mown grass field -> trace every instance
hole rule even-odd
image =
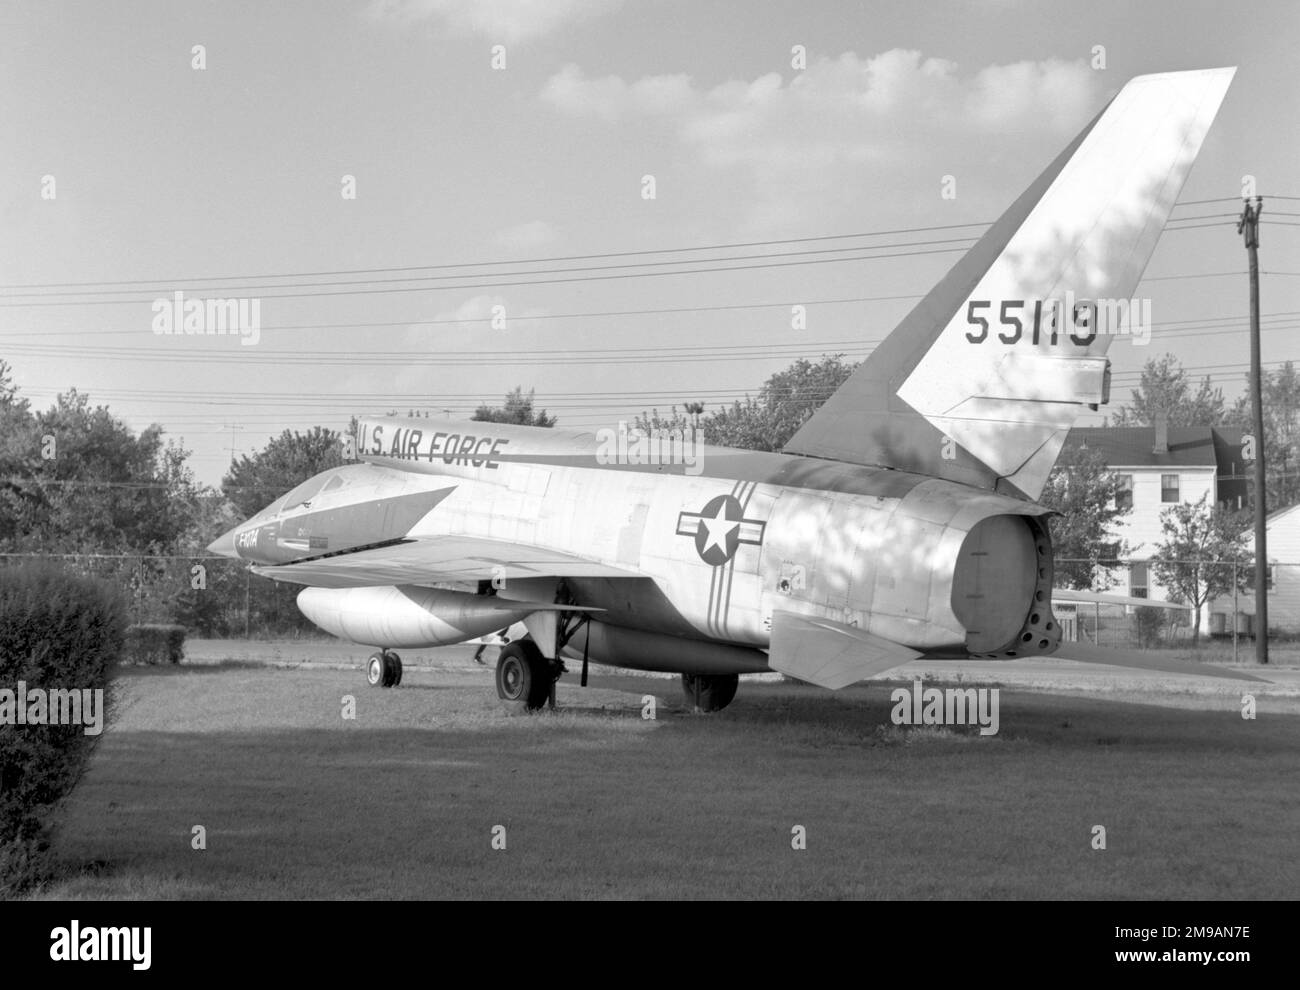
[[[291,669],[232,663],[123,672],[118,722],[105,734],[88,773],[62,811],[54,842],[63,878],[34,896],[52,898],[1294,898],[1300,891],[1295,852],[1300,841],[1300,717],[1293,702],[1261,701],[1258,719],[1242,720],[1236,687],[1189,707],[1003,689],[1000,734],[892,726],[888,684],[862,685],[834,694],[799,684],[743,683],[735,704],[715,716],[690,714],[673,680],[600,676],[584,691],[565,677],[557,713],[512,717],[498,708],[489,668],[407,669],[402,687],[388,692],[366,688],[359,670]],[[658,697],[657,719],[640,717],[644,694]],[[190,848],[194,825],[206,828],[207,850]],[[1094,825],[1106,827],[1106,850],[1091,848]],[[356,697],[356,719],[341,718],[344,695]],[[806,828],[807,849],[791,848],[795,825]],[[492,849],[492,831],[505,826],[506,849]]]

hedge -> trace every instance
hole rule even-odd
[[[55,691],[67,698],[76,691],[79,703],[88,690],[102,731],[111,710],[110,676],[123,650],[126,606],[118,593],[102,582],[70,574],[54,564],[39,561],[0,569],[0,897],[8,896],[41,879],[47,870],[48,835],[53,807],[75,786],[100,735],[87,733],[91,711],[82,710],[83,724],[39,724],[52,719]],[[38,716],[33,691],[51,699]],[[18,724],[20,711],[38,724]]]
[[[138,624],[127,627],[124,658],[130,662],[144,664],[179,663],[183,658],[183,648],[186,631],[184,626],[169,624]]]

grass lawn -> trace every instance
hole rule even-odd
[[[1293,898],[1300,894],[1296,854],[1300,832],[1300,717],[1291,705],[1247,722],[1230,694],[1219,707],[1184,708],[1003,689],[1000,734],[892,726],[888,684],[861,685],[835,694],[799,684],[743,683],[733,706],[711,717],[688,713],[674,681],[598,675],[584,692],[570,676],[560,683],[561,712],[508,716],[495,700],[491,669],[408,669],[400,688],[370,690],[357,670],[280,669],[247,663],[191,668],[129,670],[122,675],[119,719],[105,734],[85,778],[63,808],[54,844],[64,876],[35,896],[51,898],[754,898]],[[658,696],[658,719],[641,719],[641,695]],[[194,825],[206,827],[207,850],[190,848]],[[341,718],[343,695],[356,696],[356,719]],[[791,849],[795,825],[806,828],[807,850]],[[1091,848],[1094,825],[1106,827],[1106,850]],[[506,849],[492,849],[493,827],[505,827]]]

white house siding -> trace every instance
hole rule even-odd
[[[1136,467],[1112,466],[1107,469],[1119,474],[1131,474],[1133,478],[1133,503],[1131,511],[1119,520],[1115,529],[1118,538],[1130,544],[1129,556],[1135,559],[1150,559],[1164,539],[1160,517],[1162,512],[1175,503],[1162,502],[1162,475],[1177,474],[1179,478],[1179,502],[1194,503],[1204,495],[1208,506],[1215,503],[1215,470],[1214,466],[1157,468],[1148,466]]]
[[[1162,476],[1168,474],[1177,474],[1179,478],[1179,502],[1192,504],[1205,495],[1206,504],[1212,506],[1216,501],[1215,466],[1169,466],[1159,467],[1110,465],[1107,469],[1119,474],[1133,475],[1133,501],[1131,511],[1117,522],[1113,530],[1116,538],[1128,544],[1126,559],[1149,561],[1164,541],[1160,513],[1176,504],[1162,501]],[[1130,571],[1126,565],[1109,573],[1118,582],[1107,590],[1116,594],[1131,594]],[[1157,600],[1168,600],[1167,589],[1157,582],[1153,568],[1148,568],[1148,597]],[[1207,635],[1210,630],[1210,608],[1202,608],[1201,631]]]
[[[1273,514],[1266,521],[1267,555],[1273,566],[1273,586],[1268,595],[1269,628],[1292,634],[1300,633],[1300,505]],[[1255,611],[1253,591],[1247,591],[1238,596],[1238,610],[1253,616]],[[1214,602],[1213,611],[1231,614],[1234,603],[1230,597]],[[1254,540],[1253,531],[1247,537],[1246,544],[1253,552]],[[1230,632],[1232,627],[1229,623],[1226,627]]]

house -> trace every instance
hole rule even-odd
[[[1300,634],[1300,504],[1273,512],[1266,517],[1266,551],[1269,564],[1267,579],[1269,629],[1287,634]],[[1235,604],[1232,598],[1221,599],[1212,604],[1212,613],[1225,615],[1223,620],[1214,619],[1214,631],[1232,632],[1232,615],[1234,611],[1253,617],[1255,613],[1254,591],[1245,591],[1239,595]],[[1254,533],[1252,528],[1246,535],[1245,545],[1253,552]]]
[[[1126,560],[1109,575],[1118,582],[1107,589],[1117,594],[1166,599],[1168,595],[1155,579],[1149,560],[1164,540],[1160,513],[1177,503],[1195,503],[1204,496],[1207,504],[1243,505],[1247,497],[1246,464],[1241,453],[1241,429],[1217,427],[1172,427],[1162,423],[1145,427],[1090,427],[1071,430],[1066,449],[1085,447],[1098,451],[1109,469],[1120,475],[1121,489],[1118,498],[1131,509],[1114,524],[1115,537],[1128,545]],[[1201,616],[1202,632],[1210,632],[1210,609],[1206,608]]]

